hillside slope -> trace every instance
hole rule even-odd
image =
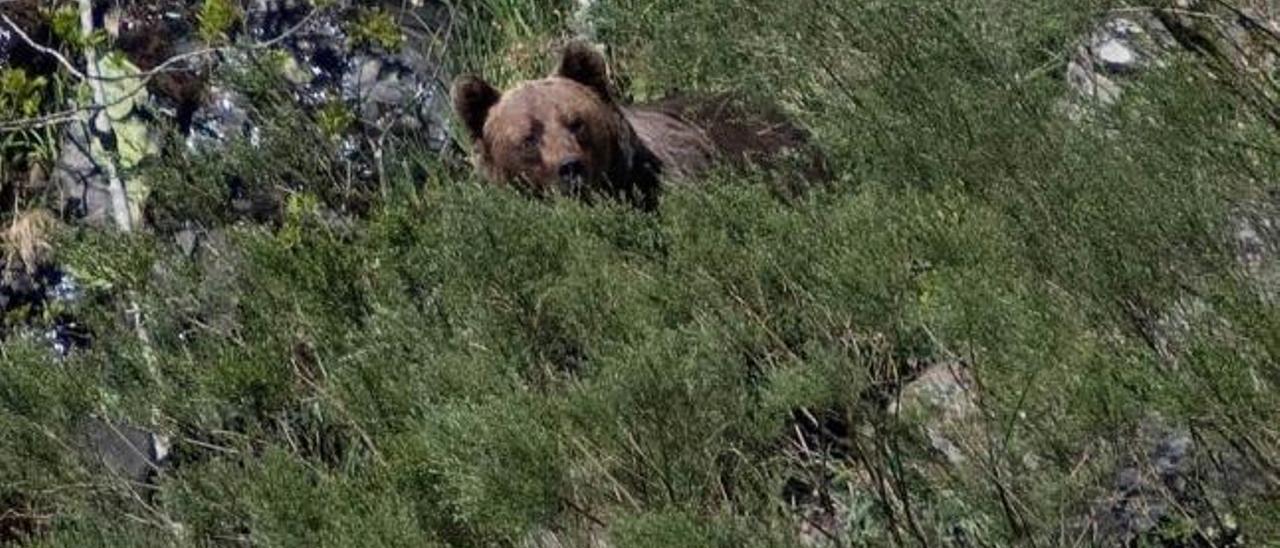
[[[341,69],[303,78],[331,35],[268,43],[282,29],[317,24],[303,9],[274,20],[235,3],[222,12],[209,0],[188,5],[192,39],[239,45],[243,55],[188,69],[206,90],[190,96],[151,87],[150,106],[187,96],[193,121],[144,122],[161,137],[122,176],[147,188],[143,228],[127,234],[64,214],[65,223],[33,213],[9,216],[0,307],[0,540],[22,545],[505,546],[1265,546],[1280,539],[1277,254],[1280,249],[1280,147],[1274,89],[1277,7],[1266,1],[1188,4],[1165,11],[1085,0],[899,0],[632,0],[440,3],[440,20],[339,3]],[[450,146],[435,102],[405,115],[401,93],[427,98],[449,74],[477,71],[500,85],[547,71],[557,41],[584,27],[608,48],[619,88],[631,98],[656,98],[670,91],[739,91],[780,101],[822,145],[837,179],[817,185],[795,173],[720,173],[669,189],[657,214],[563,200],[535,201],[476,182]],[[26,171],[43,162],[64,166],[72,131],[7,131]],[[67,211],[56,190],[23,189],[6,178],[6,211]],[[342,95],[349,74],[386,101]],[[62,83],[68,71],[53,63],[23,69]],[[103,47],[140,51],[116,36]]]

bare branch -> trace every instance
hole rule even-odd
[[[145,88],[152,78],[160,74],[177,70],[174,66],[185,61],[203,56],[239,50],[252,51],[270,48],[282,42],[298,32],[318,14],[320,9],[316,8],[311,10],[304,18],[274,38],[244,46],[222,46],[202,49],[173,56],[151,69],[132,75],[103,77],[94,70],[88,75],[80,71],[62,55],[51,49],[40,45],[19,30],[19,34],[28,45],[41,52],[53,56],[76,77],[84,81],[96,82],[128,80],[140,80],[137,86],[108,103],[88,105],[37,117],[16,120],[0,123],[0,134],[9,132],[40,128],[75,121],[82,115],[93,116],[99,111],[115,106],[126,101]],[[9,26],[17,30],[17,26],[5,16],[0,15]],[[7,2],[0,0],[0,5]]]
[[[278,36],[269,40],[258,42],[244,46],[222,46],[198,50],[177,55],[168,59],[151,69],[132,76],[119,77],[116,79],[125,79],[142,78],[145,82],[156,75],[170,70],[173,66],[186,60],[223,52],[239,50],[252,51],[273,47],[299,31],[319,13],[320,9],[312,9],[302,20],[287,29]]]
[[[78,120],[82,117],[84,113],[100,110],[101,107],[93,106],[65,110],[36,117],[21,119],[8,122],[0,123],[0,134],[11,132],[42,128]]]
[[[42,45],[38,43],[27,34],[15,23],[6,15],[0,14],[0,18],[17,34],[20,39],[30,47],[46,55],[53,57],[71,73],[72,75],[81,80],[86,80],[86,75],[79,70],[64,56],[54,49]]]

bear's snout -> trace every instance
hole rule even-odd
[[[582,159],[576,156],[563,159],[558,166],[558,173],[561,183],[570,189],[574,189],[582,184],[586,178],[587,172],[586,165]]]

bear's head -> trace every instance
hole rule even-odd
[[[621,197],[647,201],[656,181],[642,144],[610,92],[604,58],[589,45],[574,41],[564,48],[557,70],[546,78],[522,82],[504,93],[477,77],[463,76],[456,80],[451,91],[455,113],[465,126],[472,141],[474,163],[482,175],[491,181],[512,183],[538,196],[560,193],[583,197],[602,191]]]

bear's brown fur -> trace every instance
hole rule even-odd
[[[783,150],[801,147],[808,138],[776,109],[752,109],[728,96],[674,99],[643,105],[622,105],[610,90],[604,58],[587,44],[573,41],[564,49],[557,70],[546,78],[523,82],[503,94],[477,77],[463,76],[454,83],[452,91],[454,110],[472,137],[474,164],[483,177],[495,182],[511,183],[538,196],[561,192],[587,199],[598,192],[627,200],[647,210],[657,206],[661,178],[690,178],[718,161],[762,163]]]

